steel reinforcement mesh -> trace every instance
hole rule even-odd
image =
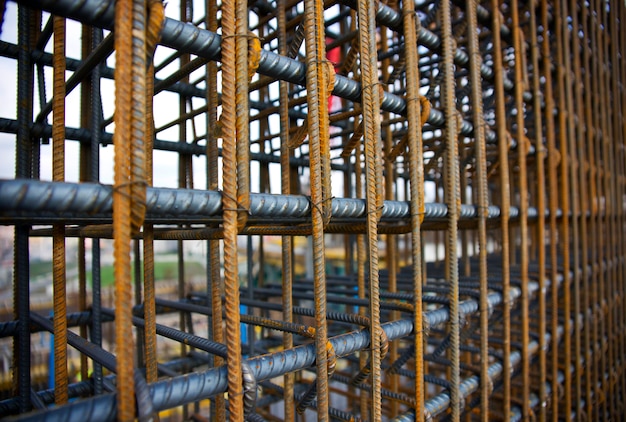
[[[626,6],[618,0],[453,1],[447,0],[170,0],[22,0],[0,3],[0,70],[2,77],[0,215],[2,235],[0,416],[20,420],[155,420],[276,421],[549,420],[605,421],[626,419],[625,245],[626,33]]]

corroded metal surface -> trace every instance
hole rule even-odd
[[[0,117],[0,132],[14,143],[14,170],[0,182],[0,224],[13,227],[13,301],[1,311],[0,338],[8,351],[0,414],[28,420],[152,420],[157,414],[174,419],[253,421],[272,420],[623,420],[626,413],[625,247],[626,31],[620,30],[626,14],[623,2],[608,0],[475,1],[261,0],[184,1],[169,9],[159,0],[22,0],[2,8],[4,22],[16,20],[17,34],[0,38],[0,60],[12,64],[17,73],[3,76],[2,83],[16,87],[16,114]],[[41,258],[33,245],[50,240],[52,298],[38,293],[39,280],[28,273]],[[42,364],[40,341],[51,333],[54,357]],[[49,385],[39,376],[42,366],[52,374]],[[81,101],[70,95],[78,87]]]

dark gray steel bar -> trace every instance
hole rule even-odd
[[[113,134],[105,132],[94,132],[86,128],[79,128],[65,127],[65,139],[96,144],[93,140],[96,136],[100,139],[98,143],[105,146],[113,144]],[[206,154],[206,146],[195,143],[179,142],[155,139],[153,146],[155,150],[170,151],[180,153],[198,155],[198,156]],[[38,138],[51,138],[52,128],[49,124],[36,122],[30,125],[30,132],[33,137]],[[0,132],[9,133],[16,133],[19,127],[16,120],[4,118],[0,118]],[[250,152],[250,159],[261,162],[280,163],[280,157],[275,155]],[[307,158],[292,157],[290,160],[290,165],[308,167],[310,163]],[[346,171],[346,165],[337,163],[331,163],[332,170],[342,171]],[[221,147],[218,152],[221,156]]]
[[[426,401],[425,406],[431,417],[439,415],[447,409],[450,403],[450,399],[449,392],[445,391],[440,394]],[[477,391],[480,385],[480,376],[474,375],[461,382],[460,387],[460,392],[464,398]],[[503,367],[501,362],[497,362],[489,366],[488,372],[491,382],[495,381],[502,375]],[[519,351],[512,351],[510,357],[510,370],[514,370],[521,362],[523,354]],[[415,421],[415,415],[412,410],[393,419],[393,422],[411,422]],[[528,351],[529,358],[533,356],[539,351],[539,342],[533,341],[529,344]],[[557,339],[561,338],[564,332],[562,326],[558,326]],[[551,337],[550,333],[545,334],[546,343],[550,341]]]
[[[104,222],[111,219],[113,187],[105,185],[89,183],[61,183],[19,179],[0,181],[0,222],[7,224],[16,221],[27,220],[39,224],[48,221],[82,220]],[[221,193],[217,191],[208,191],[187,189],[147,188],[147,214],[146,221],[167,223],[182,220],[188,223],[214,221],[220,220],[222,213]],[[310,217],[311,205],[308,197],[299,195],[287,195],[251,193],[250,220],[289,218],[305,221]],[[352,221],[366,218],[366,202],[361,199],[343,198],[333,198],[331,208],[334,221]],[[398,221],[410,218],[409,202],[401,201],[384,201],[382,213],[382,221]],[[447,214],[446,205],[437,203],[426,203],[425,208],[425,218],[431,220],[444,219]],[[461,218],[467,220],[475,218],[477,214],[477,207],[464,204],[461,208]],[[496,219],[500,214],[499,207],[489,206],[489,218]],[[511,207],[511,218],[518,216],[518,209]],[[529,209],[529,217],[536,217],[536,211]]]
[[[196,401],[225,392],[227,388],[227,371],[225,365],[202,372],[195,372],[151,384],[149,388],[155,410],[160,411]],[[76,402],[68,405],[22,415],[14,420],[38,421],[71,420],[110,421],[115,419],[115,394],[107,394]],[[290,372],[313,366],[315,361],[315,344],[296,346],[292,349],[254,357],[247,360],[257,382],[274,378]],[[361,330],[338,335],[330,339],[337,356],[341,357],[350,355],[369,346],[370,336],[369,331]],[[381,324],[389,341],[409,336],[413,331],[413,323],[409,318]],[[445,323],[448,317],[448,311],[445,307],[424,313],[429,328]],[[460,313],[466,315],[474,313],[478,310],[478,303],[474,298],[460,303]],[[490,294],[489,301],[492,306],[497,306],[502,300],[502,296],[495,292]],[[519,297],[520,289],[512,288],[509,300],[513,301]],[[37,323],[41,325],[50,324],[44,317],[37,317]],[[72,342],[77,341],[89,344],[85,339],[71,337]]]

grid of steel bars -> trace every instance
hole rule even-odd
[[[625,209],[626,205],[626,39],[624,2],[607,0],[462,1],[278,0],[182,0],[166,6],[159,0],[27,0],[1,4],[0,61],[13,63],[15,71],[0,83],[17,85],[15,115],[0,118],[0,131],[14,142],[15,177],[0,180],[0,223],[13,228],[12,302],[2,312],[0,339],[12,345],[9,382],[1,388],[0,415],[22,420],[139,420],[170,419],[253,421],[300,420],[621,420],[626,417]],[[51,239],[52,298],[42,307],[31,292],[32,244],[37,239]],[[43,331],[51,334],[50,386],[36,377],[35,343]],[[185,247],[203,244],[202,282],[192,284]],[[161,245],[174,245],[176,276],[158,273]],[[177,169],[173,186],[159,186],[166,163],[153,153],[166,154]],[[71,300],[67,288],[73,266],[78,272],[78,300]],[[80,57],[68,56],[68,45],[80,36]],[[69,161],[66,148],[78,143],[78,162]],[[78,127],[67,124],[70,110],[79,110]],[[71,351],[78,351],[78,375],[71,368]],[[114,148],[113,162],[103,162],[104,148]],[[107,102],[105,87],[114,87],[114,105]],[[5,37],[9,21],[16,21],[16,34]],[[108,261],[112,262],[112,286],[105,282]],[[68,180],[65,173],[78,167],[78,180]],[[67,96],[80,89],[77,105]],[[103,183],[112,167],[112,184]]]

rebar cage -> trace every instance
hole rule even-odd
[[[23,0],[1,3],[0,61],[13,112],[0,116],[0,136],[10,146],[0,187],[0,221],[14,241],[1,255],[6,268],[0,326],[3,362],[0,415],[22,420],[311,420],[623,420],[626,413],[626,348],[624,300],[625,235],[626,41],[624,2],[607,0],[466,1],[434,0],[182,0],[165,5],[159,0]]]

